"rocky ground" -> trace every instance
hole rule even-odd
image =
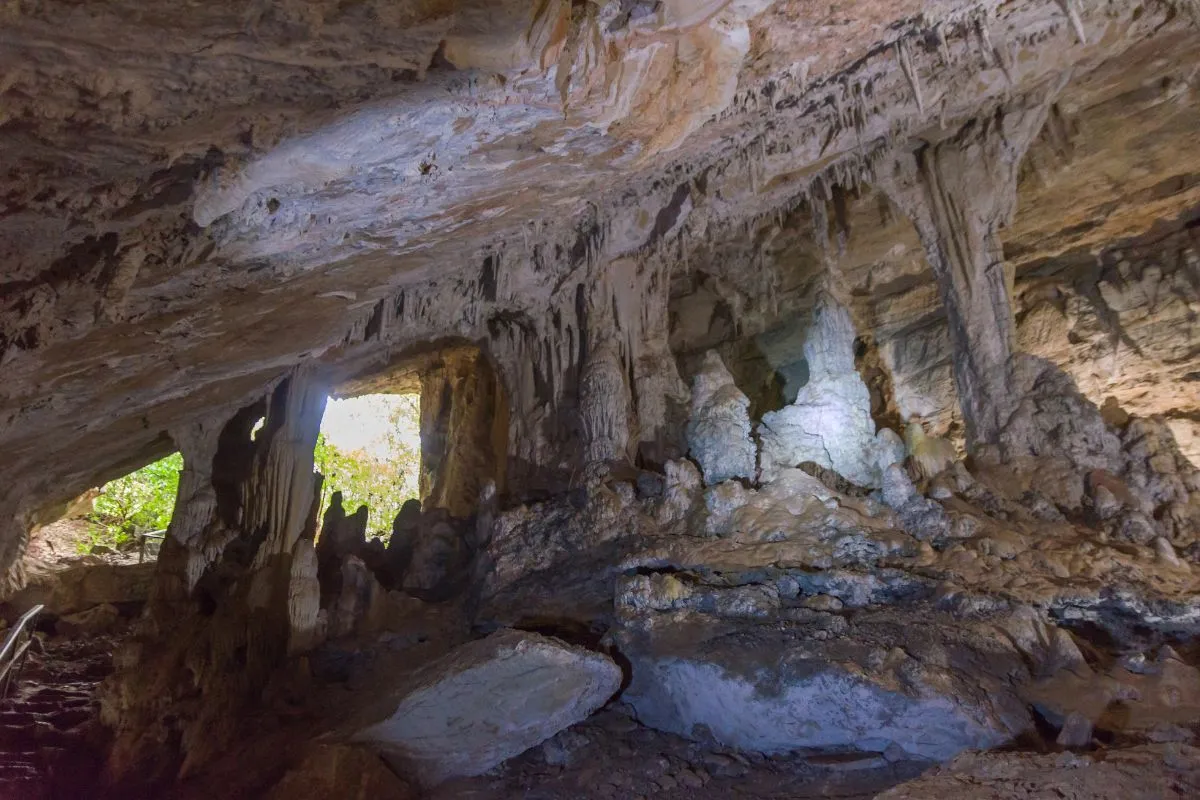
[[[857,489],[792,468],[754,490],[732,480],[704,488],[695,465],[669,466],[664,480],[600,474],[585,492],[500,513],[484,552],[490,566],[477,599],[466,604],[427,602],[368,583],[342,584],[358,597],[352,634],[313,652],[305,670],[316,704],[293,695],[329,747],[381,749],[394,768],[433,798],[872,797],[900,783],[893,797],[938,797],[959,789],[998,799],[1070,784],[1078,797],[1186,797],[1196,778],[1200,704],[1197,550],[1179,527],[1178,549],[1164,536],[1140,544],[1104,522],[1095,508],[1114,484],[1089,485],[1088,510],[1074,520],[1000,470],[973,474],[959,461],[933,479],[914,481],[904,469],[884,471],[880,490]],[[624,676],[616,699],[590,717],[585,659],[611,657]],[[502,652],[478,648],[500,635],[522,647],[558,640],[555,667],[505,667]]]

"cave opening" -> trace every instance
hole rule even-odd
[[[139,460],[141,464],[132,470],[125,464],[101,476],[97,484],[54,509],[47,524],[32,529],[25,557],[31,568],[64,569],[79,557],[90,556],[99,557],[115,563],[148,562],[156,559],[174,512],[183,460],[181,452],[173,451],[163,455],[158,453]]]
[[[334,397],[327,402],[314,455],[314,469],[323,476],[319,512],[323,516],[338,493],[338,501],[346,510],[366,506],[366,535],[380,538],[385,543],[390,539],[393,521],[406,501],[419,497],[419,479],[421,464],[420,429],[420,395],[415,393],[375,393],[342,398]]]
[[[473,345],[453,344],[404,356],[340,382],[330,396],[316,441],[313,466],[319,482],[317,553],[323,605],[334,604],[354,581],[343,570],[349,556],[359,560],[383,587],[436,603],[456,597],[465,589],[480,543],[476,533],[503,491],[509,417],[499,378],[485,354]]]

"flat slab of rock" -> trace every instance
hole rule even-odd
[[[429,786],[451,778],[479,775],[589,716],[609,699],[621,685],[622,670],[606,656],[536,634],[506,630],[460,647],[422,669],[416,679],[387,703],[394,709],[386,718],[356,732],[352,739],[377,749],[402,770]]]

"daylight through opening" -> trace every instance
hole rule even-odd
[[[30,540],[28,557],[47,562],[77,555],[95,555],[124,560],[151,560],[156,558],[174,511],[183,461],[180,452],[175,452],[87,491],[67,503],[61,518],[35,531]]]
[[[349,398],[328,400],[315,452],[314,468],[325,477],[321,490],[320,513],[322,518],[331,504],[335,492],[340,492],[342,506],[349,515],[363,505],[367,506],[367,535],[387,541],[391,535],[392,523],[405,501],[418,497],[421,460],[420,429],[420,397],[416,394],[370,394]]]

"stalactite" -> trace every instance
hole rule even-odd
[[[253,481],[246,489],[246,524],[252,531],[261,531],[266,540],[256,555],[255,565],[262,566],[275,555],[289,553],[303,529],[311,505],[313,486],[312,480],[314,451],[329,388],[312,368],[298,368],[277,392],[260,435],[261,447]]]
[[[943,66],[948,67],[953,65],[950,49],[945,35],[944,26],[940,24],[933,28],[936,42]]]
[[[1063,12],[1068,18],[1077,39],[1080,44],[1087,44],[1087,39],[1083,24],[1076,5],[1076,0],[1056,0]]]
[[[985,68],[989,68],[993,66],[995,55],[995,51],[991,39],[986,12],[975,19],[975,29],[980,45],[980,51]]]
[[[896,43],[897,56],[903,71],[912,91],[919,110],[922,116],[925,112],[925,105],[922,93],[919,76],[913,63],[911,54],[906,40],[902,39]]]
[[[939,285],[950,324],[950,334],[955,353],[955,379],[972,448],[997,443],[1004,423],[1015,406],[1008,379],[1014,345],[1014,323],[1011,302],[1012,271],[1004,263],[998,233],[1014,212],[1018,164],[1041,127],[1060,86],[966,127],[958,135],[913,153],[900,153],[895,159],[892,174],[882,176],[881,185],[913,221]]]

